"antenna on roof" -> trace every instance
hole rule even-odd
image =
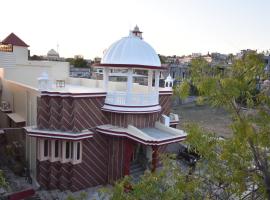
[[[57,52],[59,55],[59,43],[57,41]]]

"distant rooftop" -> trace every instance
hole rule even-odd
[[[29,47],[29,45],[28,45],[16,35],[13,33],[12,33],[6,37],[1,43],[4,44],[12,44],[14,46]]]

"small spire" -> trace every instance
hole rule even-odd
[[[171,78],[170,73],[165,80],[165,88],[172,88],[173,87],[173,83],[174,81],[172,77]]]
[[[132,33],[135,37],[137,37],[141,39],[143,39],[142,36],[142,32],[140,31],[138,26],[136,25],[133,30]]]

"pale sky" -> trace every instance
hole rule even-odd
[[[130,30],[137,24],[143,33],[144,40],[150,44],[158,53],[166,55],[178,55],[189,54],[197,52],[205,53],[210,52],[235,53],[242,49],[252,49],[265,50],[270,49],[270,0],[2,0],[0,3],[0,40],[4,39],[9,33],[14,32],[30,46],[31,54],[45,55],[50,48],[56,49],[58,42],[60,56],[69,57],[80,54],[87,58],[101,57],[104,51],[111,44],[122,37],[127,36]]]

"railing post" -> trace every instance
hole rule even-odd
[[[126,101],[127,99],[126,103],[128,104],[130,103],[130,99],[132,98],[131,94],[132,96],[132,85],[133,79],[132,81],[133,77],[132,75],[133,73],[133,69],[131,68],[128,69],[128,73],[127,88],[127,96]]]
[[[158,92],[159,90],[159,75],[160,71],[158,70],[156,70],[155,73],[155,91]]]
[[[151,92],[152,91],[152,87],[153,75],[153,70],[148,70],[148,92]]]
[[[103,85],[104,83],[103,87],[104,85],[104,90],[107,91],[108,91],[108,87],[109,77],[109,69],[108,68],[104,68],[103,71]]]
[[[121,105],[140,106],[145,106],[154,105],[158,104],[158,94],[157,92],[144,94],[140,94],[128,93],[129,92],[124,93],[120,92],[107,92],[107,97],[106,95],[105,103],[115,105]]]

